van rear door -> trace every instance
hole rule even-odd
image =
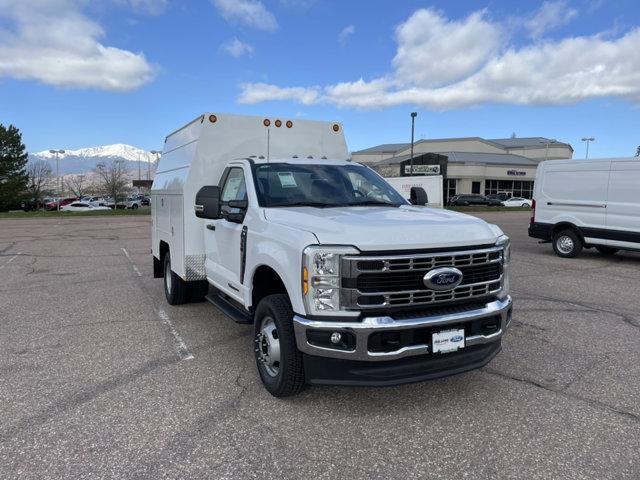
[[[612,160],[608,192],[608,199],[606,211],[607,244],[615,247],[640,248],[640,161],[636,159]]]

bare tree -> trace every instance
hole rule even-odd
[[[31,194],[36,205],[40,204],[43,198],[48,191],[47,186],[51,179],[52,173],[50,165],[43,159],[28,163],[27,172],[29,180],[28,187]]]
[[[85,175],[81,174],[77,175],[70,175],[66,181],[67,187],[72,193],[76,197],[80,198],[86,195],[89,186]]]
[[[96,171],[100,177],[103,183],[104,189],[109,196],[114,200],[114,209],[117,208],[118,202],[125,199],[128,189],[128,179],[124,161],[120,160],[115,160],[108,164],[101,163],[96,166]]]
[[[638,146],[636,151],[636,155],[635,155],[636,157],[640,157],[640,146]]]

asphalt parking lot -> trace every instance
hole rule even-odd
[[[512,236],[514,320],[497,358],[484,369],[445,379],[391,388],[312,387],[293,399],[274,399],[262,388],[253,362],[250,326],[234,324],[205,303],[170,308],[164,300],[161,280],[153,279],[150,249],[151,226],[149,217],[89,217],[0,221],[0,479],[27,478],[414,478],[639,479],[640,471],[640,254],[622,253],[608,259],[590,250],[577,259],[561,259],[526,235],[527,212],[481,214]]]

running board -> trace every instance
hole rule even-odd
[[[241,310],[228,300],[216,294],[210,294],[205,297],[206,300],[212,304],[227,316],[237,323],[242,324],[253,324],[253,319],[251,315]]]

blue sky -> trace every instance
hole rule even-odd
[[[636,0],[564,0],[543,2],[477,1],[199,0],[186,1],[158,0],[0,0],[0,122],[18,125],[30,152],[51,148],[76,148],[122,142],[148,149],[160,149],[165,135],[205,111],[266,115],[270,117],[337,120],[344,123],[349,148],[355,150],[381,143],[410,141],[410,111],[418,111],[416,138],[465,137],[546,136],[573,144],[576,158],[584,156],[583,136],[597,137],[589,156],[631,156],[640,142],[640,5]]]

